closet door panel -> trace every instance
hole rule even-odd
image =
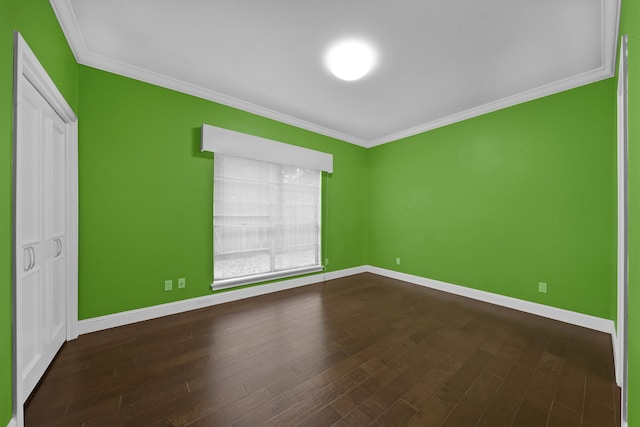
[[[20,375],[25,387],[22,398],[26,398],[31,390],[37,383],[46,367],[44,360],[46,331],[42,330],[45,323],[44,300],[46,289],[43,272],[43,257],[47,251],[43,248],[44,202],[43,145],[48,133],[44,125],[48,105],[31,85],[25,85],[24,95],[18,109],[18,121],[19,143],[17,147],[16,178],[16,202],[17,214],[16,221],[18,244],[22,250],[17,250],[18,264],[22,269],[17,273],[18,279],[16,293],[16,303],[23,309],[18,310],[21,328],[18,343],[20,350]]]
[[[17,171],[18,175],[17,184],[17,191],[20,215],[17,219],[22,243],[27,244],[41,241],[42,205],[42,175],[41,150],[43,133],[40,124],[43,120],[42,113],[38,100],[33,97],[35,89],[31,88],[30,94],[20,106],[21,121],[23,125],[19,128],[23,136],[20,144],[17,148]],[[36,126],[28,125],[35,122]]]
[[[54,236],[64,236],[66,224],[66,144],[65,125],[59,118],[55,117],[52,123],[51,162],[50,190],[51,198],[51,234]]]
[[[59,347],[65,339],[66,335],[66,323],[65,310],[60,308],[64,308],[66,303],[65,274],[65,262],[64,257],[59,257],[51,262],[51,273],[50,288],[51,292],[48,306],[50,310],[48,314],[49,320],[49,332],[48,340],[55,346],[52,349],[54,356]]]
[[[66,155],[65,151],[66,145],[65,125],[57,115],[52,115],[50,125],[50,138],[46,138],[48,145],[45,151],[46,155],[48,182],[46,190],[46,206],[45,210],[47,221],[46,229],[48,250],[47,265],[48,274],[47,287],[47,307],[48,333],[47,340],[51,345],[52,358],[64,341],[66,336],[66,298],[65,235],[66,219],[65,215],[66,197]]]
[[[22,278],[22,297],[25,301],[29,301],[30,310],[22,310],[20,313],[23,338],[21,344],[22,369],[20,374],[26,388],[30,392],[37,383],[41,375],[33,373],[41,371],[42,360],[43,356],[43,336],[42,325],[44,320],[43,315],[43,291],[41,273],[39,268]],[[28,397],[28,393],[23,398]]]

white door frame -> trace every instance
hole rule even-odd
[[[628,329],[627,325],[628,313],[628,167],[628,124],[627,95],[628,91],[627,82],[627,35],[621,37],[619,66],[618,71],[617,106],[617,186],[618,193],[617,200],[618,221],[617,234],[618,245],[617,256],[617,315],[616,334],[617,338],[616,349],[616,382],[621,388],[621,417],[622,425],[626,427],[627,419],[627,385]]]
[[[14,416],[18,427],[23,426],[24,420],[23,403],[20,399],[22,388],[18,373],[22,368],[18,357],[20,337],[17,331],[21,330],[18,324],[20,317],[17,313],[16,294],[16,284],[18,243],[16,221],[16,170],[15,172],[17,145],[19,140],[17,122],[18,106],[22,101],[25,84],[32,84],[66,124],[66,192],[67,196],[66,205],[66,242],[66,340],[72,340],[78,337],[78,289],[77,285],[78,269],[78,127],[77,117],[33,53],[20,33],[16,32],[14,43],[15,66],[14,79],[13,132],[14,145],[13,150],[13,193],[12,197],[13,215],[12,227],[13,239],[13,267],[12,272],[13,294],[13,396]]]

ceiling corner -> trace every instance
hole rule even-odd
[[[83,38],[72,7],[69,0],[50,0],[50,3],[70,47],[77,62],[82,64],[87,52],[86,46]]]

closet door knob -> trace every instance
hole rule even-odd
[[[30,267],[29,270],[31,270],[35,267],[36,263],[36,256],[35,249],[32,247],[28,248],[30,249],[32,257],[32,262]]]
[[[24,272],[26,272],[30,270],[31,262],[31,253],[30,249],[32,248],[25,248],[24,251],[24,263],[23,261],[24,267]]]
[[[36,259],[35,251],[33,247],[29,247],[24,249],[24,254],[25,262],[24,271],[27,272],[31,270],[35,267]]]

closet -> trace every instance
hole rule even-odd
[[[22,406],[66,340],[77,337],[77,118],[20,35],[16,35],[16,73],[14,169],[14,361],[15,388],[14,393],[18,426],[22,423]]]

